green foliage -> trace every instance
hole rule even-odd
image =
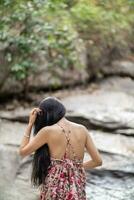
[[[125,52],[129,51],[129,44],[133,39],[133,34],[132,32],[134,24],[134,12],[132,12],[134,4],[131,0],[114,0],[110,1],[104,0],[94,0],[90,1],[86,0],[79,0],[71,9],[70,11],[73,17],[73,21],[78,32],[80,37],[84,40],[87,48],[88,60],[88,66],[89,72],[93,68],[101,67],[105,64],[110,63],[110,61],[118,57],[123,56]]]
[[[129,0],[115,0],[111,1],[103,0],[90,1],[86,0],[80,0],[71,10],[74,20],[75,23],[79,32],[84,32],[86,36],[87,35],[94,33],[98,33],[96,32],[99,31],[99,34],[105,35],[106,34],[112,33],[116,34],[116,31],[121,30],[128,30],[130,27],[131,22],[133,22],[134,16],[134,14],[130,12],[131,10],[131,5]]]
[[[96,60],[102,57],[107,48],[119,47],[120,49],[125,46],[127,47],[129,39],[133,29],[134,15],[133,11],[134,5],[133,0],[114,0],[110,1],[104,0],[49,0],[0,0],[0,42],[1,48],[0,50],[4,52],[5,59],[8,67],[10,65],[11,73],[17,80],[24,80],[28,78],[30,74],[36,72],[40,63],[40,57],[43,57],[47,64],[48,69],[52,71],[57,67],[64,69],[75,67],[81,67],[79,56],[80,44],[78,47],[78,39],[81,38],[88,48],[91,55],[90,56],[91,61],[96,64]]]
[[[15,1],[15,2],[8,0],[4,1],[0,3],[3,9],[0,10],[1,21],[0,28],[1,26],[0,38],[3,48],[5,52],[5,58],[11,66],[11,71],[17,79],[21,80],[27,78],[31,72],[34,72],[37,67],[39,63],[39,56],[41,55],[47,60],[47,64],[49,68],[60,67],[65,69],[71,66],[71,67],[77,63],[77,54],[74,41],[77,36],[75,31],[71,26],[70,20],[68,16],[68,13],[65,9],[67,5],[63,2],[55,1],[55,4],[51,1],[43,1],[39,0],[29,1]]]

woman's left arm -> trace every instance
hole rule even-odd
[[[42,111],[41,110],[37,108],[34,108],[31,112],[30,114],[28,126],[27,127],[21,143],[19,151],[19,154],[24,157],[25,156],[29,155],[30,154],[36,150],[44,144],[47,143],[47,136],[48,128],[46,127],[42,128],[34,138],[30,141],[30,137],[32,128],[36,118],[38,112]]]

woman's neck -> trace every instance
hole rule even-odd
[[[58,121],[57,124],[62,125],[60,126],[64,125],[63,126],[68,124],[69,121],[64,117]]]

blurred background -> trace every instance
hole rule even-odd
[[[27,124],[30,110],[37,105],[44,98],[48,96],[55,96],[62,100],[67,109],[67,118],[75,122],[83,124],[88,128],[93,139],[103,158],[103,166],[87,171],[87,184],[86,189],[87,195],[87,199],[94,200],[134,200],[134,93],[134,0],[128,0],[52,0],[1,0],[0,3],[0,200],[37,200],[39,193],[38,189],[32,188],[30,184],[30,177],[32,156],[21,159],[17,152]],[[85,151],[85,160],[90,158]]]

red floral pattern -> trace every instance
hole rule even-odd
[[[45,179],[43,184],[40,187],[41,192],[40,195],[40,200],[86,200],[86,194],[85,189],[86,183],[86,179],[84,167],[83,168],[82,163],[83,161],[79,159],[76,155],[72,145],[71,146],[69,135],[71,133],[70,129],[67,134],[63,127],[62,127],[58,124],[61,128],[66,137],[67,143],[65,153],[63,157],[63,159],[55,159],[51,157],[51,165],[49,166],[48,173]],[[67,158],[67,150],[69,145],[72,149],[73,154],[75,159],[71,159]]]
[[[45,181],[40,187],[41,192],[40,195],[40,200],[86,200],[86,194],[85,190],[86,180],[85,171],[82,165],[82,161],[80,160],[72,160],[67,158],[61,159],[63,160],[51,158],[51,165],[49,166],[47,178],[46,176]]]

